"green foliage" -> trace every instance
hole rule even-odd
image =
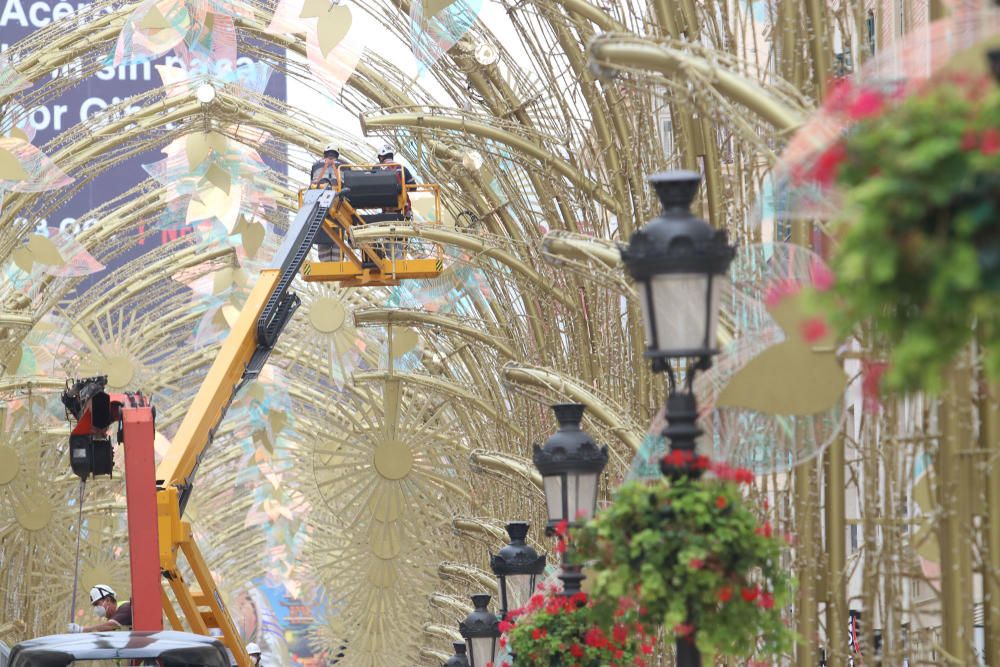
[[[882,389],[940,391],[944,369],[972,337],[974,324],[985,347],[988,368],[994,378],[1000,378],[1000,180],[1000,92],[990,80],[948,80],[909,97],[891,110],[860,122],[844,141],[835,181],[845,192],[844,213],[838,227],[842,237],[830,264],[838,278],[832,290],[821,298],[842,335],[854,333],[859,324],[871,325],[875,347],[889,362]]]
[[[518,667],[640,667],[645,663],[644,656],[653,654],[653,638],[647,635],[645,626],[640,622],[636,605],[625,598],[613,603],[610,599],[595,600],[580,592],[569,598],[551,592],[535,594],[526,608],[512,612],[513,624],[507,621],[501,623],[504,639]]]
[[[573,534],[579,558],[595,559],[595,597],[634,596],[642,608],[642,620],[660,625],[680,639],[694,631],[698,647],[707,654],[722,654],[744,658],[782,654],[789,650],[794,636],[780,613],[790,600],[793,584],[781,564],[782,545],[772,537],[769,524],[760,525],[746,506],[737,483],[705,478],[652,483],[628,482],[618,490],[613,504]]]

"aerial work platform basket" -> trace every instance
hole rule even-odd
[[[299,203],[301,209],[305,192],[316,189],[328,189],[340,193],[327,213],[316,239],[316,244],[327,249],[320,256],[327,261],[305,261],[302,267],[302,278],[307,281],[336,281],[345,286],[393,286],[405,279],[432,278],[439,276],[443,269],[443,249],[440,244],[424,242],[414,238],[410,224],[414,222],[412,201],[422,204],[415,208],[428,212],[418,221],[441,224],[440,189],[437,184],[405,184],[403,166],[393,163],[373,165],[342,165],[338,167],[336,181],[315,183],[299,191]],[[368,224],[378,224],[385,228],[385,240],[378,242],[355,242],[353,229]],[[397,227],[393,223],[397,223],[409,232],[394,236]]]

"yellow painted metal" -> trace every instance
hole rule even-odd
[[[398,285],[400,280],[434,278],[439,276],[443,270],[443,249],[440,244],[436,244],[433,258],[409,259],[381,258],[371,243],[359,243],[360,258],[346,240],[351,237],[352,230],[364,224],[364,217],[346,200],[338,198],[336,203],[328,212],[321,229],[340,249],[341,260],[337,262],[318,262],[306,261],[302,268],[302,278],[308,282],[338,282],[347,287],[356,286],[373,287]],[[409,192],[432,192],[434,197],[435,224],[441,224],[440,187],[435,184],[406,184],[400,193],[395,208],[401,211],[407,207]],[[382,168],[387,165],[367,165],[352,164],[340,166],[337,170],[337,179],[332,188],[338,192],[342,187],[342,170],[349,169],[365,171]],[[305,188],[298,191],[300,209],[303,201]],[[363,259],[375,264],[374,268],[363,268]]]
[[[213,621],[212,627],[222,629],[223,641],[235,657],[239,667],[249,667],[250,660],[238,631],[222,600],[221,596],[206,562],[190,535],[190,527],[185,523],[185,529],[189,537],[181,546],[190,568],[203,592],[199,595],[192,591],[191,597],[199,607],[199,618]],[[207,607],[209,611],[204,611],[202,607]]]
[[[158,530],[161,570],[172,571],[177,570],[176,557],[177,546],[182,538],[179,510],[178,488],[171,486],[158,490],[157,496]]]
[[[183,625],[165,589],[161,589],[161,599],[162,607],[172,630],[179,631],[183,631],[184,629]]]
[[[168,579],[171,588],[191,631],[198,634],[208,635],[208,629],[201,616],[199,610],[191,592],[187,584],[179,573]]]
[[[199,390],[192,402],[192,408],[186,415],[166,454],[157,469],[157,480],[166,487],[183,484],[191,474],[209,441],[209,433],[219,422],[239,380],[256,347],[256,328],[258,319],[280,276],[280,271],[276,269],[265,269],[261,274]]]
[[[322,282],[337,281],[347,286],[369,286],[398,285],[401,279],[432,278],[439,276],[443,268],[443,261],[439,259],[401,259],[381,258],[376,261],[377,269],[359,269],[351,261],[325,262],[304,262],[302,269],[302,278],[307,282]]]

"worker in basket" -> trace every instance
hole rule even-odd
[[[340,157],[338,144],[330,142],[325,148],[323,158],[314,162],[311,170],[310,181],[313,186],[331,187],[338,182],[338,169],[347,164]],[[340,260],[340,249],[332,240],[325,238],[319,238],[317,248],[320,261],[327,262],[335,262]]]
[[[399,175],[400,183],[405,193],[405,206],[403,210],[396,208],[384,208],[380,211],[383,215],[397,213],[401,220],[410,220],[412,216],[412,209],[408,192],[405,192],[405,186],[414,185],[416,181],[408,168],[394,161],[394,149],[390,144],[384,144],[377,153],[378,165],[372,170],[395,170]],[[401,239],[391,239],[385,245],[389,255],[397,260],[403,258],[403,244]]]
[[[249,656],[253,667],[259,667],[261,662],[262,652],[260,646],[254,642],[251,642],[246,645],[246,651]]]
[[[328,143],[324,150],[323,157],[312,164],[310,179],[311,184],[316,185],[330,187],[337,182],[338,177],[337,172],[340,167],[346,164],[340,157],[339,148],[336,143]]]
[[[108,619],[92,626],[83,626],[76,623],[69,623],[68,629],[69,633],[92,632],[100,632],[132,627],[132,613],[131,602],[126,602],[120,605],[117,604],[115,591],[111,587],[104,584],[99,584],[90,589],[90,598],[93,612],[99,619]]]

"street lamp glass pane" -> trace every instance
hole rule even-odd
[[[567,475],[568,495],[569,502],[568,507],[570,521],[586,521],[593,517],[596,505],[598,473],[579,473]]]
[[[471,667],[486,667],[487,663],[491,663],[495,661],[495,657],[493,652],[496,644],[496,638],[490,637],[479,637],[477,638],[470,638],[468,641]]]
[[[535,580],[535,575],[527,574],[521,574],[517,575],[507,575],[506,579],[508,611],[512,611],[526,606],[533,592]]]
[[[657,339],[651,341],[650,321],[644,284],[639,283],[640,300],[644,305],[644,314],[648,344],[655,345],[658,351],[664,353],[698,350],[705,348],[706,322],[706,303],[709,299],[708,291],[710,283],[708,274],[659,274],[651,279],[653,314]],[[711,296],[711,316],[708,346],[715,347],[719,304],[719,290],[717,285]],[[719,283],[720,277],[714,276],[713,283]]]
[[[563,511],[562,474],[557,474],[543,477],[543,488],[546,499],[548,516],[550,521],[557,522],[564,518]]]

